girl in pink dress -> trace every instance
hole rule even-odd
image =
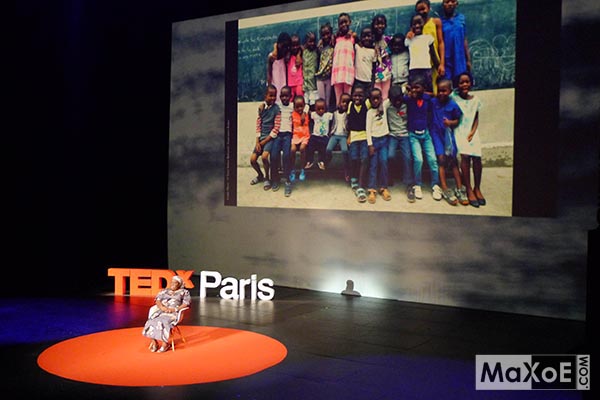
[[[287,81],[292,91],[292,98],[304,95],[303,88],[304,77],[303,76],[303,71],[302,50],[300,38],[296,33],[291,36],[291,48],[289,61],[287,67]]]
[[[337,104],[343,93],[351,93],[355,77],[355,54],[354,47],[356,34],[350,30],[351,20],[349,13],[341,13],[338,18],[338,30],[334,39],[334,48],[332,69],[331,76],[331,82],[335,92]]]
[[[267,85],[273,84],[277,90],[276,103],[280,103],[279,93],[280,93],[282,87],[287,85],[287,66],[290,55],[291,42],[291,38],[289,34],[285,32],[281,32],[278,37],[277,42],[275,43],[273,51],[268,55],[267,62]]]

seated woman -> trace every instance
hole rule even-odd
[[[164,352],[170,348],[169,339],[173,328],[177,320],[179,310],[190,305],[191,299],[189,291],[185,288],[183,279],[178,276],[173,276],[170,286],[160,291],[155,298],[155,304],[150,308],[149,317],[143,329],[142,335],[151,339],[149,347],[150,351],[155,352]]]

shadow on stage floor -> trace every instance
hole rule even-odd
[[[577,354],[586,350],[584,322],[463,309],[277,287],[274,301],[238,301],[193,297],[192,309],[186,314],[185,325],[218,327],[248,331],[271,337],[287,347],[287,356],[279,363],[250,376],[210,383],[168,386],[124,386],[93,384],[63,378],[47,372],[38,366],[37,359],[44,350],[66,339],[116,329],[142,327],[152,298],[116,297],[111,294],[72,298],[7,298],[0,307],[3,326],[0,336],[0,355],[4,368],[3,391],[11,394],[11,399],[194,399],[360,399],[373,400],[398,399],[581,399],[583,391],[475,391],[475,354]],[[164,369],[187,367],[164,362]],[[147,346],[147,340],[139,335],[141,347]],[[196,363],[211,363],[210,359],[198,359]],[[187,351],[184,345],[177,347],[177,352]],[[231,364],[239,361],[229,354]]]

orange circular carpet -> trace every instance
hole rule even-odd
[[[281,342],[264,335],[242,330],[214,327],[181,325],[180,329],[186,341],[182,342],[179,335],[175,333],[175,351],[170,350],[163,353],[151,353],[148,348],[150,340],[141,335],[142,327],[113,330],[86,335],[63,341],[44,350],[38,357],[38,365],[47,372],[73,380],[97,384],[121,386],[164,386],[194,384],[227,380],[254,374],[281,362],[287,356],[287,349]]]

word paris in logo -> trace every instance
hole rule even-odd
[[[116,295],[125,295],[128,281],[129,281],[129,294],[133,296],[155,296],[159,291],[167,286],[173,276],[178,275],[184,280],[185,287],[189,289],[196,287],[190,278],[195,271],[190,270],[145,269],[127,268],[108,268],[108,276],[114,277],[115,281],[114,291]],[[265,278],[258,280],[256,274],[252,274],[249,279],[239,279],[231,277],[223,278],[219,272],[213,271],[201,271],[200,275],[199,294],[200,298],[206,298],[207,289],[214,289],[220,287],[219,296],[224,299],[242,300],[248,298],[252,300],[272,300],[274,296],[273,279]]]
[[[476,390],[590,390],[590,354],[586,355],[476,355]]]

